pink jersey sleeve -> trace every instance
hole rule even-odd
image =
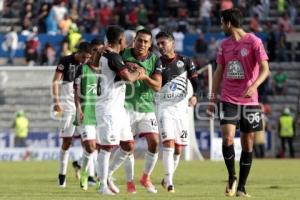
[[[219,48],[217,55],[217,59],[216,60],[217,64],[219,64],[223,66],[225,66],[225,61],[223,51],[223,43],[222,43]]]
[[[258,63],[261,63],[263,61],[268,60],[268,57],[265,50],[262,42],[261,39],[257,38],[256,39],[254,45],[254,50],[256,59]]]

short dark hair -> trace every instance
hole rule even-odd
[[[137,38],[138,34],[146,34],[151,36],[152,39],[152,34],[150,30],[146,29],[142,29],[136,32],[136,36]]]
[[[90,43],[86,42],[81,42],[78,46],[78,52],[81,53],[87,53],[92,54],[92,49]]]
[[[172,33],[171,33],[167,31],[162,31],[158,33],[155,38],[157,39],[163,37],[170,39],[174,41],[175,39]]]
[[[124,33],[124,29],[119,26],[115,25],[111,26],[110,25],[107,29],[106,33],[106,37],[109,44],[117,44],[119,42],[120,36]]]
[[[233,8],[231,9],[223,10],[221,13],[221,18],[223,18],[223,22],[226,23],[230,22],[232,25],[233,26],[237,28],[240,28],[242,24],[242,17],[243,19],[242,12],[237,8]]]
[[[102,40],[95,38],[89,43],[93,46],[96,45],[104,45],[104,42]]]

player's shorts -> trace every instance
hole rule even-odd
[[[136,136],[142,137],[146,135],[147,134],[152,133],[159,134],[158,127],[156,116],[154,112],[148,113],[143,113],[132,111],[127,111],[128,116],[129,115],[132,133]]]
[[[119,112],[97,112],[96,116],[97,120],[97,128],[96,132],[97,136],[97,144],[109,146],[112,146],[119,145],[120,141],[133,141],[133,137],[130,126],[130,122],[128,117],[125,112],[125,108],[124,110],[120,110]]]
[[[62,115],[61,120],[60,118],[59,133],[61,138],[69,138],[73,137],[74,131],[75,131],[75,127],[73,123],[75,119],[75,112],[64,112]]]
[[[78,131],[81,137],[82,141],[92,140],[96,140],[96,125],[82,125],[84,124],[81,125],[77,127],[77,131]]]
[[[188,144],[188,118],[187,116],[183,116],[179,118],[174,118],[163,115],[159,116],[158,117],[159,125],[159,129],[162,142],[164,142],[170,140],[174,140],[176,144],[180,145],[185,146]]]
[[[219,111],[220,123],[221,125],[228,124],[232,124],[236,126],[239,126],[240,131],[244,133],[249,133],[259,131],[263,130],[262,129],[262,120],[261,107],[258,105],[238,105],[226,102],[221,102],[219,107],[220,113]]]

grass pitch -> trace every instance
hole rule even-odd
[[[102,196],[97,193],[95,187],[90,187],[88,191],[82,191],[79,187],[79,181],[75,179],[73,170],[70,163],[69,168],[66,188],[59,188],[57,185],[57,178],[58,164],[56,161],[32,162],[0,162],[0,200],[75,200],[79,199],[90,200],[102,199],[131,200],[213,200],[230,199],[224,196],[224,191],[226,183],[226,170],[223,162],[201,161],[181,162],[176,172],[174,180],[176,193],[170,194],[160,186],[160,182],[163,176],[163,167],[161,161],[159,161],[153,173],[152,179],[158,190],[158,194],[151,194],[146,192],[138,183],[138,179],[141,173],[143,165],[143,160],[137,160],[135,169],[137,190],[137,194],[133,195],[126,194],[125,178],[123,168],[119,169],[115,176],[117,179],[116,183],[120,186],[121,193],[115,196]],[[300,160],[254,160],[252,167],[252,172],[249,177],[247,189],[248,193],[252,195],[251,199],[272,200],[295,200],[300,199]],[[235,167],[238,169],[238,162]],[[236,196],[231,199],[238,199]]]

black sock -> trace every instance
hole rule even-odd
[[[234,179],[236,174],[235,169],[235,154],[234,147],[233,145],[227,146],[223,145],[222,148],[223,155],[226,166],[228,171],[229,177],[229,179]]]
[[[250,171],[251,165],[252,165],[252,161],[253,155],[252,157],[252,152],[246,152],[242,151],[240,161],[240,172],[239,177],[238,190],[239,190],[243,191],[246,184],[247,178]]]

